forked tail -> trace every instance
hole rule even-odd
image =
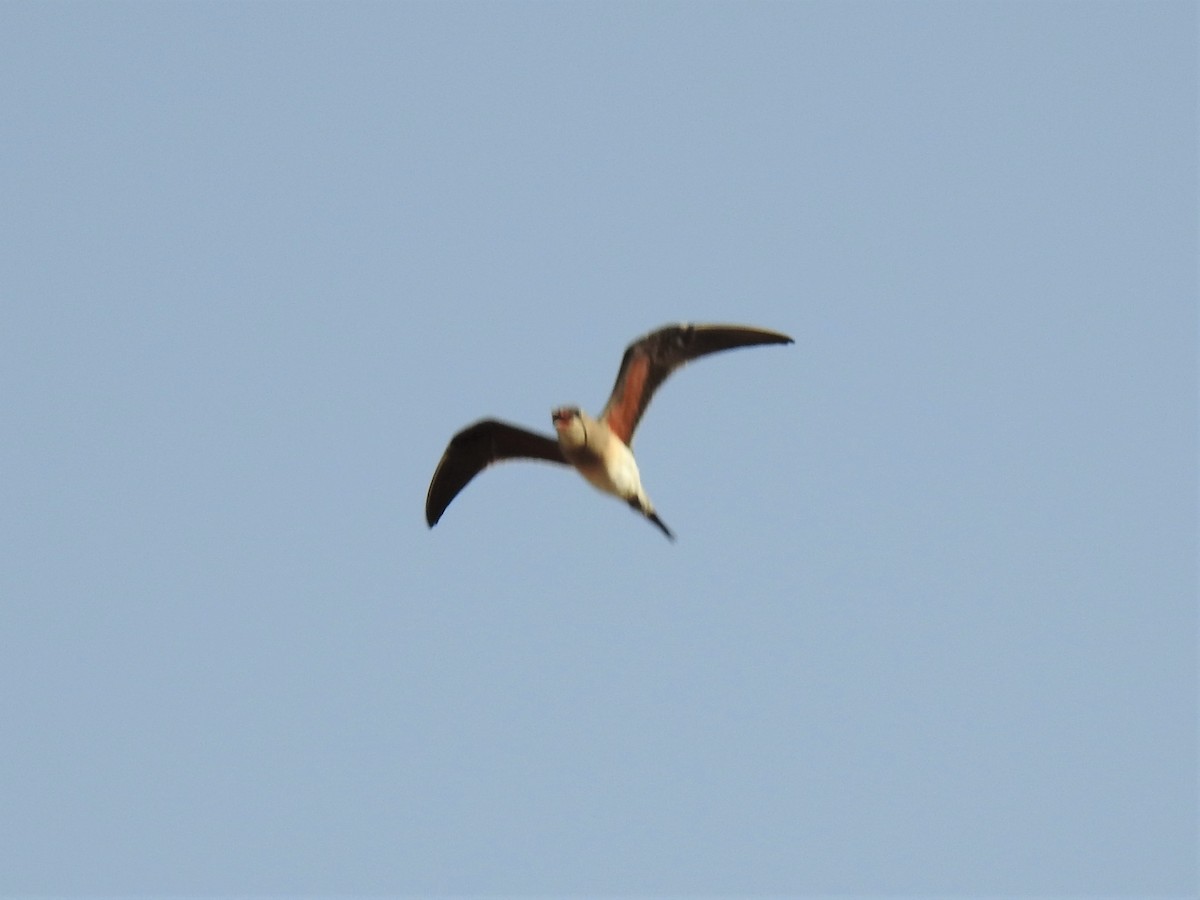
[[[670,541],[675,541],[675,536],[660,518],[654,510],[645,508],[637,498],[633,498],[627,501],[630,507],[644,516],[663,532]]]

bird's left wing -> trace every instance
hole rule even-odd
[[[525,458],[565,464],[567,463],[556,440],[497,420],[488,419],[474,423],[456,434],[449,443],[436,469],[428,490],[426,504],[426,518],[429,528],[436,524],[450,503],[477,474],[494,463],[509,459]]]

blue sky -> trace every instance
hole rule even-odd
[[[1190,895],[1197,889],[1197,15],[1194,3],[8,4],[0,6],[2,233],[0,611],[0,894],[356,894]],[[553,405],[602,406],[628,341],[678,320],[743,322],[790,332],[797,344],[718,355],[674,376],[658,395],[636,439],[642,476],[677,544],[566,470],[516,463],[485,472],[428,531],[423,494],[448,437],[487,414],[549,432]]]

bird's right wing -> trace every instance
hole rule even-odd
[[[702,324],[685,324],[663,327],[633,342],[625,351],[611,396],[600,417],[621,440],[630,445],[635,430],[656,390],[671,373],[688,362],[706,355],[736,348],[767,344],[791,344],[794,340],[786,334],[765,329],[736,325]]]
[[[497,420],[487,419],[474,423],[456,434],[449,443],[436,469],[428,490],[426,502],[426,518],[429,528],[436,524],[450,503],[477,474],[494,463],[510,459],[525,458],[567,464],[557,441]]]

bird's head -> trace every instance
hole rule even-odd
[[[568,443],[580,443],[584,437],[584,428],[581,411],[578,407],[564,406],[552,410],[552,419],[559,439]]]
[[[552,419],[557,430],[561,430],[569,426],[580,417],[580,409],[576,407],[565,406],[556,408],[552,412]]]

